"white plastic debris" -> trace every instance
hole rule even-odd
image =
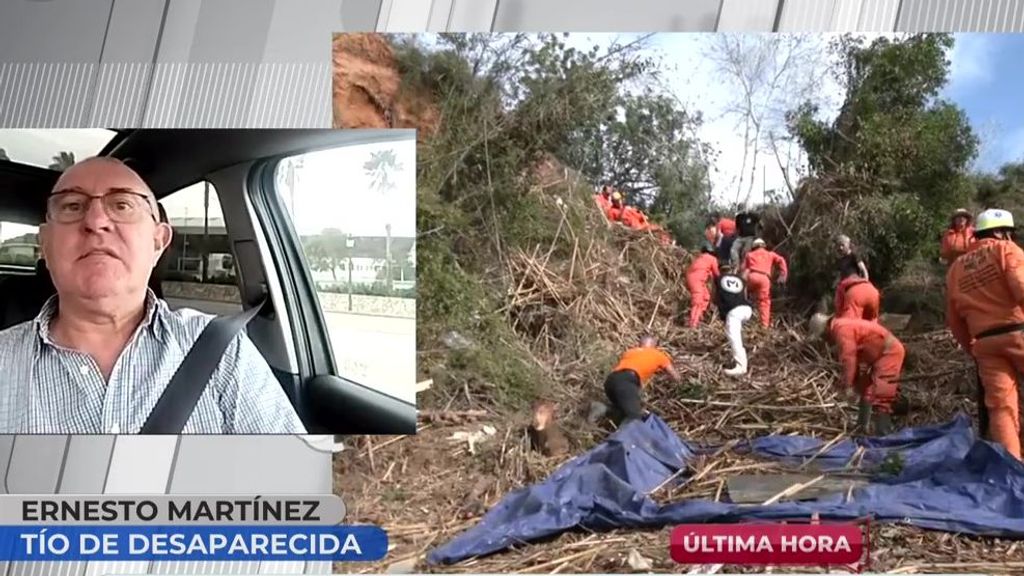
[[[489,437],[495,435],[497,431],[494,427],[489,426],[485,426],[480,430],[471,432],[465,431],[454,432],[449,438],[451,441],[460,442],[467,442],[470,454],[476,454],[476,445],[481,443]]]
[[[653,569],[653,561],[643,556],[635,549],[631,549],[627,558],[627,563],[631,569],[639,571],[649,571]]]

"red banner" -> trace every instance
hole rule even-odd
[[[747,524],[690,524],[677,526],[671,534],[670,551],[672,559],[677,563],[692,564],[776,565],[814,565],[849,566],[856,570],[867,564],[868,540],[863,526],[855,523],[831,524],[770,524],[751,523]]]

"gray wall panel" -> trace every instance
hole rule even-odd
[[[864,0],[862,6],[859,25],[859,29],[863,31],[890,31],[895,30],[898,13],[900,4],[900,0]]]
[[[904,0],[897,25],[897,30],[909,32],[940,31],[963,32],[1001,31],[1006,32],[1024,32],[1024,0]]]
[[[823,32],[831,29],[836,7],[836,0],[786,0],[783,6],[783,12],[780,19],[779,32]]]
[[[10,463],[6,475],[6,485],[8,493],[41,494],[50,494],[55,493],[64,460],[65,449],[68,442],[68,436],[60,435],[22,435],[16,437]]]
[[[339,28],[333,31],[364,32],[371,32],[376,30],[378,18],[382,3],[381,0],[361,0],[357,1],[345,0],[341,5],[341,20]]]
[[[184,436],[181,441],[170,494],[197,494],[208,493],[243,494],[255,492],[290,494],[332,494],[332,475],[331,454],[316,451],[304,443],[301,438],[290,436],[268,436],[258,437],[236,436]]]
[[[96,64],[67,62],[62,63],[34,62],[30,63],[0,63],[0,83],[4,88],[0,93],[0,127],[11,128],[31,128],[76,127],[82,126],[89,121],[93,87],[95,83],[98,68]]]
[[[102,493],[113,451],[115,436],[83,436],[72,436],[69,444],[63,472],[57,491],[62,494],[93,494]]]
[[[0,62],[70,62],[95,63],[99,60],[113,0],[53,0],[44,2],[29,0],[3,0],[0,21]]]
[[[0,437],[0,471],[4,472],[5,478],[12,460],[15,441],[16,436],[12,435],[4,435]],[[0,494],[8,494],[6,479],[3,483],[0,483]]]
[[[779,5],[778,0],[724,0],[718,26],[718,31],[729,32],[748,32],[771,31],[774,25]]]
[[[120,1],[114,3],[103,54],[103,62],[151,62],[154,55],[160,28],[161,19],[165,5],[165,0],[131,0],[130,2]]]
[[[720,0],[689,0],[682,2],[675,0],[632,0],[627,11],[623,9],[620,0],[563,0],[559,2],[548,0],[503,0],[499,3],[493,31],[503,32],[522,31],[528,32],[559,31],[595,32],[600,31],[631,32],[673,31],[714,31],[721,5]]]

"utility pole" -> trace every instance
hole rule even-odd
[[[351,313],[353,307],[352,302],[352,292],[353,288],[352,283],[352,253],[354,245],[354,240],[350,234],[346,237],[348,281],[348,309]]]
[[[385,270],[387,275],[386,278],[386,285],[390,293],[393,289],[392,261],[391,240],[391,225],[389,222],[386,226],[386,263]]]

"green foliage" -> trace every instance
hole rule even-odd
[[[47,167],[51,170],[54,170],[62,172],[76,163],[74,154],[71,152],[63,152],[63,151],[52,157],[53,162]]]
[[[906,194],[896,194],[889,196],[876,195],[865,197],[859,205],[860,209],[848,228],[865,248],[861,250],[870,262],[870,275],[880,283],[886,284],[895,279],[903,269],[906,263],[921,255],[922,250],[934,245],[933,237],[929,232],[933,229],[932,220],[922,203],[916,197]]]
[[[950,212],[969,197],[972,185],[965,175],[977,153],[978,141],[963,110],[939,97],[949,75],[949,63],[945,55],[954,42],[949,34],[920,34],[901,39],[879,38],[868,44],[858,37],[844,36],[833,42],[832,49],[840,56],[836,74],[847,90],[838,116],[832,123],[822,119],[816,106],[808,102],[788,114],[789,132],[807,153],[809,163],[821,185],[806,186],[805,194],[828,194],[833,200],[823,202],[801,197],[801,204],[819,206],[813,218],[803,218],[806,226],[829,224],[828,228],[850,235],[867,254],[872,277],[883,283],[895,279],[911,259],[934,250],[936,232],[946,225]],[[809,274],[832,275],[835,257],[799,259],[820,247],[805,244],[794,249],[798,269],[814,262]],[[827,240],[815,237],[816,245]]]
[[[975,203],[982,209],[989,208],[1001,208],[1011,211],[1016,217],[1024,217],[1024,161],[1005,164],[994,174],[975,175],[971,182],[973,190]]]
[[[457,329],[481,343],[476,350],[452,352],[463,384],[483,386],[496,396],[523,400],[545,384],[546,376],[532,360],[503,315],[496,315],[511,289],[503,260],[511,252],[552,251],[553,259],[569,255],[574,248],[569,230],[590,235],[604,232],[587,228],[595,214],[589,184],[610,178],[655,219],[667,223],[676,234],[694,228],[688,213],[707,193],[707,172],[700,143],[691,136],[700,119],[687,114],[672,100],[645,88],[657,78],[657,63],[640,52],[642,43],[615,46],[605,53],[568,47],[562,34],[441,34],[428,46],[421,37],[403,36],[392,40],[404,90],[432,96],[442,127],[419,145],[417,157],[418,338],[429,349],[444,349],[435,342],[448,330]],[[538,186],[537,170],[553,158],[585,177],[582,181]],[[421,362],[454,360],[425,354]]]
[[[325,229],[322,234],[302,238],[303,250],[310,267],[316,271],[330,271],[335,280],[338,280],[336,271],[346,261],[349,255],[349,249],[347,245],[348,236],[336,229]]]

